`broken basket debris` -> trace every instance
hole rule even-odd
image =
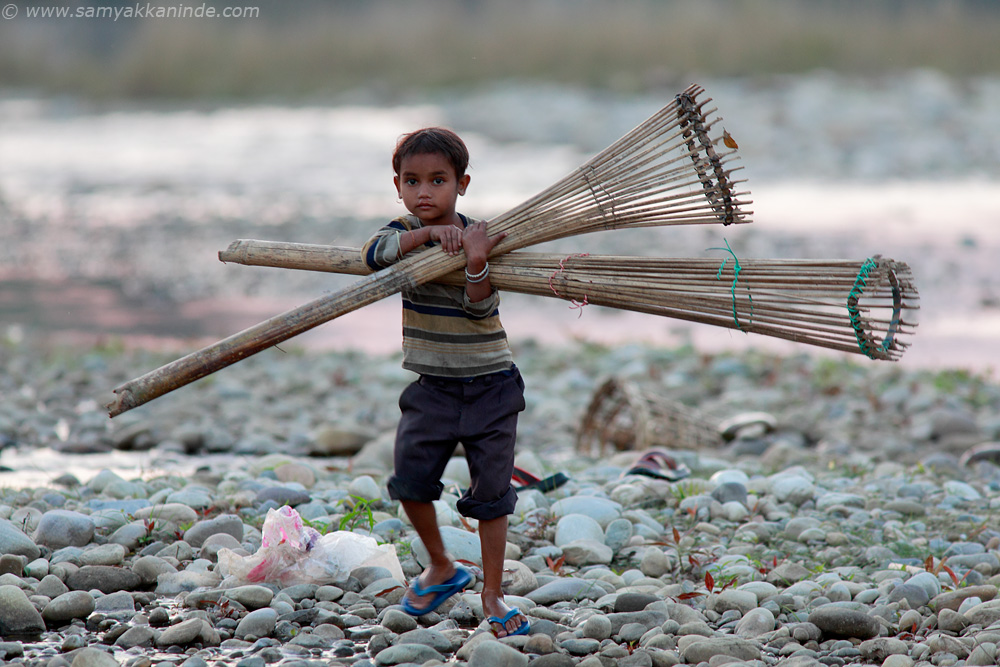
[[[693,450],[722,445],[722,441],[717,420],[698,410],[662,396],[633,382],[612,377],[606,380],[597,388],[585,412],[577,434],[576,449],[582,455],[600,457],[616,451],[658,449],[676,450],[680,449]]]

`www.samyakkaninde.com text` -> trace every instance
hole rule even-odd
[[[138,3],[127,6],[81,6],[77,7],[36,5],[23,8],[23,16],[30,19],[58,18],[128,20],[162,18],[166,19],[177,18],[258,18],[260,14],[260,6],[236,6],[218,7],[204,3],[197,5],[188,5],[181,3],[174,5],[162,5],[150,3]],[[4,7],[2,14],[4,18],[15,18],[18,13],[17,5],[9,4]]]

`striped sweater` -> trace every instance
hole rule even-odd
[[[499,318],[499,296],[495,287],[489,297],[473,304],[469,301],[464,286],[428,283],[402,290],[403,368],[420,374],[454,378],[467,378],[510,369],[513,363],[505,332]],[[376,271],[399,260],[399,237],[401,233],[424,226],[416,216],[408,215],[396,219],[380,229],[362,248],[362,257],[369,267]],[[466,227],[470,221],[464,216],[460,216]]]

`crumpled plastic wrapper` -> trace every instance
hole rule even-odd
[[[364,566],[379,566],[388,569],[392,576],[402,582],[405,578],[394,547],[388,544],[379,545],[374,538],[346,531],[337,531],[322,535],[314,529],[304,525],[297,511],[289,506],[268,510],[262,530],[262,545],[254,555],[242,556],[229,549],[219,549],[217,571],[224,577],[223,586],[228,587],[250,584],[275,583],[284,587],[301,584],[313,584],[322,585],[345,581],[353,569]]]

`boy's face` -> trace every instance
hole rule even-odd
[[[393,178],[397,191],[408,211],[419,218],[426,225],[458,224],[455,212],[457,197],[464,194],[471,178],[467,174],[459,179],[450,161],[441,153],[420,153],[403,158],[400,164],[400,173]]]

